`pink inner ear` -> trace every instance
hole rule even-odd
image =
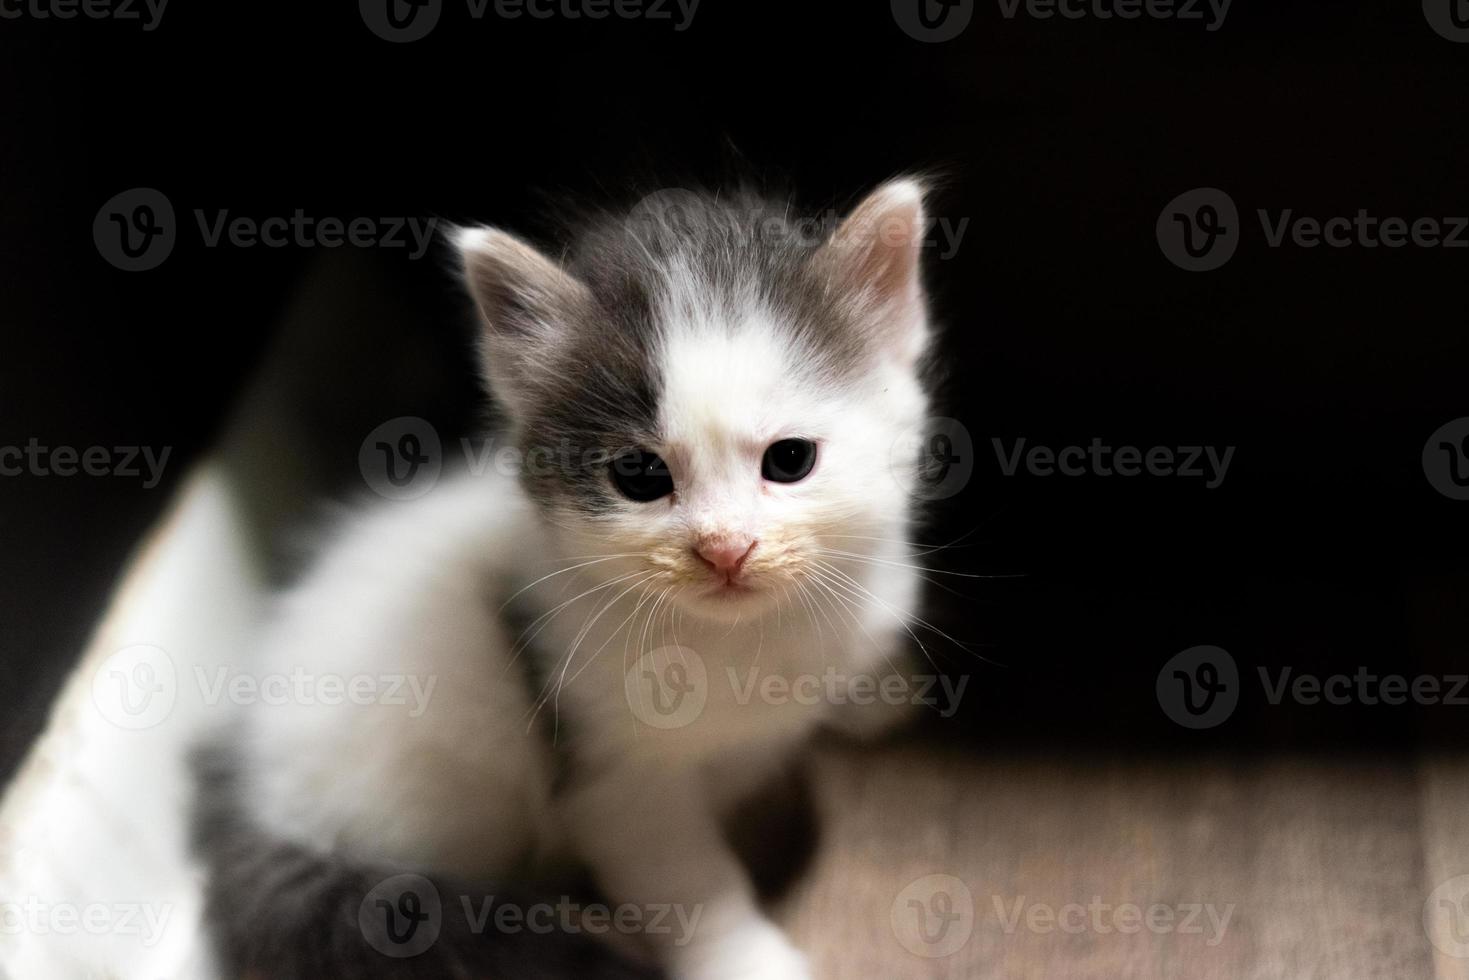
[[[926,224],[922,187],[916,181],[904,180],[885,185],[867,197],[841,225],[823,251],[832,283],[850,296],[882,330],[886,331],[903,357],[912,360],[920,354],[926,342],[926,317],[920,272],[920,258]]]
[[[920,250],[924,232],[925,219],[921,187],[913,181],[899,181],[880,188],[867,197],[839,227],[826,249],[838,282],[849,289],[876,294],[881,301],[906,300],[917,286]]]

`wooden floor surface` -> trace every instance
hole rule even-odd
[[[984,757],[981,753],[904,742],[879,749],[827,743],[818,750],[814,785],[822,831],[812,865],[776,910],[823,978],[1024,978],[1028,980],[1343,978],[1469,980],[1469,761],[1444,758],[1276,758],[1209,761]]]

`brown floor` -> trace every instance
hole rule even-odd
[[[811,867],[776,910],[823,978],[1220,978],[1425,978],[1469,980],[1469,876],[1451,886],[1461,920],[1449,923],[1447,909],[1425,927],[1424,908],[1436,886],[1469,870],[1469,761],[1285,758],[1230,761],[1009,758],[909,742],[886,747],[827,744],[818,748],[814,790],[823,830]],[[1137,921],[1155,904],[1177,910],[1171,927],[1158,909],[1152,930]],[[1221,919],[1234,906],[1221,931],[1208,916],[1209,906]],[[1047,909],[1064,918],[1064,928],[1045,919]],[[1451,954],[1436,952],[1429,930]],[[1070,902],[1098,910],[1063,909]],[[969,889],[968,903],[952,879]],[[1188,923],[1194,905],[1205,907]]]

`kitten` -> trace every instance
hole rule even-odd
[[[483,370],[526,462],[519,475],[458,476],[416,501],[386,504],[356,520],[285,600],[263,650],[262,672],[414,677],[434,683],[418,714],[401,705],[294,702],[248,710],[231,758],[206,766],[197,841],[211,869],[211,911],[223,957],[239,975],[545,976],[642,975],[647,970],[563,927],[553,936],[466,925],[465,882],[546,881],[560,867],[584,867],[610,905],[673,905],[686,929],[644,930],[637,947],[674,978],[808,978],[805,958],[759,910],[749,878],[721,834],[719,821],[791,758],[819,725],[873,732],[895,721],[879,708],[761,696],[748,678],[880,674],[895,670],[920,584],[906,560],[916,455],[894,451],[929,409],[921,366],[931,333],[918,261],[925,225],[922,184],[904,178],[876,189],[823,241],[805,241],[779,205],[678,194],[675,206],[593,221],[560,263],[500,229],[461,229],[456,240],[481,325]],[[382,928],[399,940],[437,907],[427,948],[382,949]],[[393,893],[403,882],[428,884],[434,895]]]

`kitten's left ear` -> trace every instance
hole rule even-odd
[[[865,198],[815,255],[815,267],[829,289],[844,295],[875,340],[907,363],[917,362],[928,342],[927,303],[922,283],[920,257],[928,221],[924,203],[926,188],[918,179],[905,178],[887,182]]]
[[[454,238],[463,262],[466,285],[481,315],[483,370],[493,392],[516,414],[541,401],[559,381],[549,369],[553,353],[563,343],[572,323],[585,314],[593,299],[585,286],[555,261],[513,235],[493,228],[458,228]]]

